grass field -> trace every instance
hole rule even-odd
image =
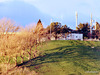
[[[40,75],[99,75],[100,69],[100,42],[86,41],[74,41],[70,40],[68,41],[51,41],[46,44],[44,43],[42,48],[40,49],[41,51],[41,55],[38,57],[29,61],[22,65],[21,66],[29,68],[31,71],[34,70]]]

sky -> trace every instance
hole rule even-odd
[[[13,20],[18,24],[23,26],[28,25],[32,23],[37,23],[40,18],[45,29],[49,24],[50,26],[51,18],[53,22],[61,22],[63,26],[64,25],[66,24],[69,27],[73,29],[75,29],[76,24],[75,13],[77,10],[78,14],[78,24],[81,23],[88,23],[86,22],[90,23],[90,15],[92,12],[93,18],[93,20],[95,20],[99,22],[100,22],[100,11],[99,7],[100,9],[100,3],[99,5],[100,1],[98,0],[0,0],[0,18],[1,20],[4,16],[5,17],[9,18]]]

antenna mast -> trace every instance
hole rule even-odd
[[[76,18],[76,29],[77,31],[78,23],[78,15],[77,11],[75,12]]]
[[[51,37],[51,23],[50,25],[50,39]],[[52,24],[52,20],[51,18],[51,22]]]
[[[90,25],[90,38],[92,38],[92,20],[93,22],[92,17],[92,13],[89,15],[91,16]]]
[[[95,22],[95,31],[97,27],[96,26],[97,22],[96,24],[96,19]]]

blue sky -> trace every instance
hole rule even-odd
[[[78,13],[78,25],[80,22],[83,23],[89,22],[90,24],[90,13],[92,13],[93,17],[93,19],[99,22],[100,22],[100,11],[99,7],[100,9],[100,3],[99,5],[100,1],[98,0],[0,0],[0,18],[6,17],[12,19],[18,24],[23,26],[27,25],[31,23],[37,23],[38,20],[41,19],[44,27],[47,27],[50,23],[51,17],[53,21],[57,21],[63,23],[61,24],[65,24],[69,27],[73,29],[75,29],[76,24],[75,21],[75,11],[79,12]]]

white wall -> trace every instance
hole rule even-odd
[[[67,34],[66,40],[83,40],[83,34],[76,33],[72,33],[68,35]]]
[[[66,39],[65,37],[60,37],[56,40],[83,40],[83,34],[77,33],[72,33],[68,35],[67,35]],[[55,40],[55,36],[54,38],[52,35],[51,40]],[[68,36],[69,36],[70,37],[68,37]]]

